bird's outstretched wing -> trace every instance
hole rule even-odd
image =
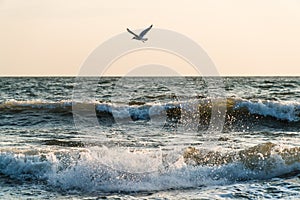
[[[133,32],[128,28],[127,27],[127,31],[132,34],[136,37],[138,38],[139,36]]]
[[[151,26],[144,30],[139,34],[139,38],[140,36],[141,38],[145,35],[146,35],[148,31],[152,28],[153,25],[151,25]]]

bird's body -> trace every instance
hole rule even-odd
[[[144,38],[144,37],[147,33],[152,27],[154,25],[151,25],[151,26],[144,30],[138,35],[133,32],[128,28],[127,27],[127,31],[133,35],[135,36],[131,39],[133,39],[138,40],[144,42],[148,40],[148,38]]]

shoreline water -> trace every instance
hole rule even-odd
[[[300,187],[299,174],[300,166],[297,149],[300,143],[299,133],[300,121],[299,117],[300,109],[300,77],[224,77],[224,86],[226,93],[226,106],[227,114],[222,132],[211,131],[208,127],[211,119],[211,102],[210,91],[201,77],[128,78],[107,77],[97,81],[96,96],[83,106],[95,108],[92,116],[99,122],[95,127],[81,128],[73,119],[73,99],[74,77],[31,77],[5,78],[1,77],[0,82],[0,135],[1,139],[0,150],[0,197],[7,199],[24,199],[28,198],[45,199],[57,198],[64,199],[96,199],[101,197],[126,199],[155,198],[179,199],[184,198],[257,198],[300,198]],[[199,160],[198,165],[188,165],[183,157],[184,149],[189,147],[195,147],[193,158]],[[255,147],[267,147],[255,151],[251,151]],[[207,153],[203,157],[198,150],[202,150]],[[235,156],[239,152],[240,160]]]

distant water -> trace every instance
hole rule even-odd
[[[79,81],[74,77],[1,77],[0,83],[0,199],[96,199],[104,197],[111,199],[216,199],[264,199],[271,198],[300,199],[300,134],[300,77],[223,77],[221,86],[215,77],[209,79],[213,86],[209,86],[206,79],[199,77],[130,77],[84,78]],[[226,109],[221,132],[211,128],[211,120],[215,120],[212,110],[214,104]],[[93,82],[96,87],[90,88],[94,95],[90,97],[86,92],[79,93],[81,98],[75,98],[73,89],[80,89],[80,81],[86,86]],[[76,121],[76,111],[79,107],[87,119]],[[186,151],[187,147],[195,147],[196,151],[187,156]],[[89,118],[96,120],[97,124],[88,126]],[[224,89],[224,94],[213,93],[220,87]]]

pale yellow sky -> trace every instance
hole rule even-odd
[[[300,0],[189,0],[185,1],[165,0],[153,0],[149,1],[133,0],[126,1],[116,0],[24,0],[0,0],[0,76],[13,75],[77,75],[83,62],[94,49],[109,38],[125,31],[127,27],[134,29],[140,29],[153,24],[155,28],[169,29],[185,35],[198,43],[212,59],[221,75],[300,75]],[[119,74],[117,66],[114,73]]]

